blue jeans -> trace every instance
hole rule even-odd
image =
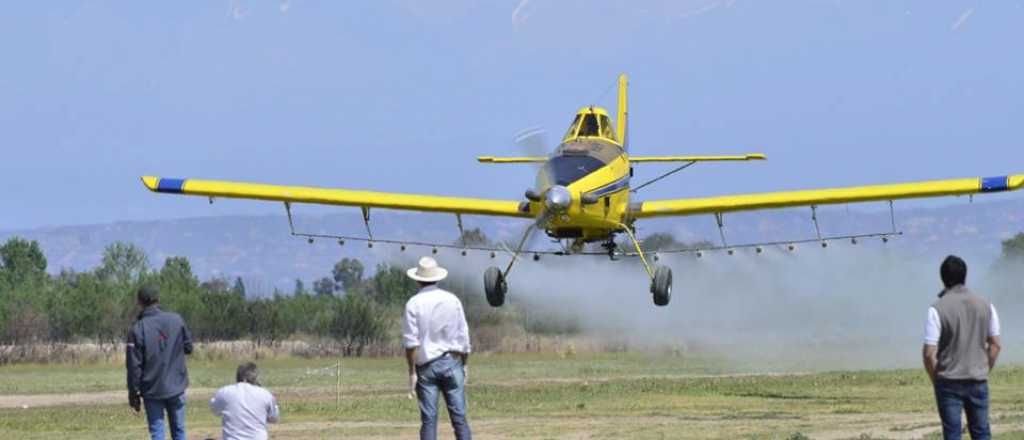
[[[440,358],[417,368],[418,379],[416,389],[421,416],[420,440],[435,440],[437,435],[438,402],[439,392],[443,393],[447,406],[449,415],[457,440],[471,440],[472,436],[466,416],[465,379],[461,362],[451,355],[446,354]]]
[[[165,412],[169,420],[172,440],[186,440],[185,431],[185,402],[186,398],[184,392],[181,395],[167,399],[144,399],[144,404],[151,440],[165,440]]]
[[[937,379],[934,386],[937,405],[942,424],[944,440],[960,440],[962,434],[961,411],[966,413],[971,440],[991,440],[991,435],[988,416],[989,408],[989,395],[987,382],[981,381],[956,381]]]

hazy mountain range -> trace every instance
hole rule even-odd
[[[375,262],[393,260],[398,251],[397,246],[379,245],[369,250],[365,243],[349,242],[342,246],[332,240],[318,240],[313,244],[289,235],[287,218],[283,215],[229,216],[129,222],[0,231],[0,241],[16,236],[39,241],[48,259],[51,273],[64,268],[87,270],[97,266],[104,247],[115,241],[131,242],[147,250],[153,267],[159,267],[168,256],[187,256],[191,261],[195,272],[202,278],[219,275],[244,278],[252,291],[268,291],[274,286],[290,290],[296,278],[309,282],[329,273],[334,263],[344,257],[360,257],[372,268]],[[1024,231],[1024,199],[1015,199],[968,203],[966,199],[952,199],[951,204],[940,207],[902,209],[896,206],[897,228],[906,234],[888,245],[910,253],[943,255],[953,252],[984,258],[993,258],[999,254],[1000,241]],[[815,236],[809,208],[728,215],[724,219],[729,244],[806,239]],[[375,237],[380,238],[450,243],[456,240],[458,232],[454,216],[377,211],[372,222]],[[834,235],[881,232],[892,230],[887,204],[871,210],[836,207],[820,210],[818,215],[823,235]],[[718,244],[720,240],[713,216],[652,220],[638,224],[640,236],[656,232],[671,232],[682,241],[707,240]],[[340,213],[296,217],[296,229],[305,232],[366,236],[360,213],[339,209]],[[512,240],[529,224],[524,220],[466,216],[465,228],[480,227],[491,239]],[[441,250],[440,258],[463,258],[457,252]],[[426,248],[409,247],[408,253],[429,252]],[[549,246],[542,240],[534,240],[533,247]],[[490,258],[482,252],[465,258]]]

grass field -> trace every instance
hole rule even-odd
[[[717,359],[663,354],[613,353],[561,356],[556,354],[475,356],[471,363],[469,393],[471,422],[477,439],[644,439],[705,438],[714,439],[824,439],[937,438],[938,425],[929,384],[920,370],[758,374]],[[278,395],[284,422],[273,427],[272,437],[283,439],[343,438],[348,439],[416,438],[419,420],[415,402],[405,398],[403,362],[396,359],[343,359],[339,370],[332,359],[280,359],[261,362],[264,384]],[[144,419],[127,408],[123,368],[116,365],[72,366],[21,365],[0,367],[0,439],[136,439],[145,437]],[[192,382],[188,412],[189,438],[218,437],[219,423],[205,407],[212,390],[232,380],[235,362],[190,362]],[[999,438],[1024,440],[1024,367],[1000,366],[991,380],[994,427]],[[450,438],[450,428],[442,423],[441,438]]]

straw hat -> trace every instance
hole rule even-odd
[[[431,257],[423,257],[418,261],[418,266],[407,270],[407,276],[414,280],[422,282],[438,282],[446,278],[448,271],[442,267]]]

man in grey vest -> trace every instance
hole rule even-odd
[[[989,440],[991,436],[988,417],[989,409],[988,374],[995,364],[1001,349],[999,320],[995,307],[966,288],[967,265],[961,258],[949,255],[941,265],[940,274],[945,288],[939,295],[939,299],[928,309],[923,351],[924,366],[933,384],[945,440],[960,440],[962,431],[961,412],[966,413],[970,435],[973,440]]]

